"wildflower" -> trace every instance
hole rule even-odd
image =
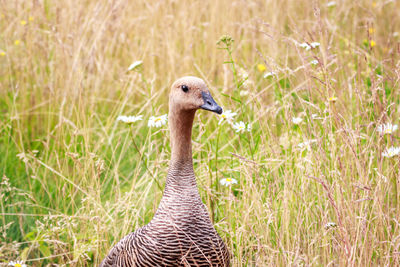
[[[371,27],[371,28],[368,29],[368,32],[371,36],[375,31],[375,29]]]
[[[307,148],[305,147],[310,148],[310,146],[313,142],[314,143],[318,141],[315,139],[310,139],[312,140],[308,140],[304,142],[298,144],[297,146],[301,149],[305,148]]]
[[[318,60],[312,60],[310,63],[313,65],[317,65],[319,63]]]
[[[34,17],[33,16],[29,16],[28,20],[31,22],[34,21]]]
[[[264,72],[266,70],[266,66],[262,64],[259,64],[258,63],[257,68],[259,72]]]
[[[386,149],[382,154],[383,158],[384,157],[390,158],[396,156],[400,154],[400,147],[392,147],[394,146],[391,147]]]
[[[20,153],[16,155],[19,159],[25,163],[27,163],[29,160],[26,154],[22,152],[23,153]]]
[[[374,9],[377,5],[377,2],[373,1],[375,2],[372,2],[372,6]]]
[[[333,222],[330,222],[326,223],[324,227],[325,227],[326,230],[334,228],[338,227],[337,226],[337,224]]]
[[[252,87],[253,86],[253,82],[251,80],[247,79],[242,83],[242,87],[244,88],[248,88],[247,89]]]
[[[276,75],[276,73],[274,72],[268,72],[264,74],[263,77],[264,78],[268,78]]]
[[[239,68],[238,73],[239,77],[243,80],[247,79],[249,75],[248,75],[247,71],[242,68]]]
[[[20,23],[22,25],[26,25],[27,23],[27,21],[25,20],[21,20]]]
[[[234,119],[232,118],[238,114],[234,112],[231,111],[231,110],[227,110],[225,111],[220,115],[220,119],[218,123],[219,124],[220,124],[225,120],[229,121],[230,122]]]
[[[311,46],[309,44],[305,43],[301,43],[300,45],[299,43],[299,46],[306,49],[307,51],[311,49]]]
[[[337,101],[337,97],[333,96],[328,98],[328,102],[333,102],[333,103]]]
[[[298,45],[303,48],[307,51],[315,48],[320,46],[320,43],[318,42],[313,42],[309,44],[305,42]]]
[[[21,41],[19,40],[15,40],[14,43],[16,46],[20,45]]]
[[[326,4],[327,7],[331,7],[336,6],[336,2],[335,1],[331,1]]]
[[[246,125],[243,121],[239,121],[241,122],[234,123],[233,127],[236,131],[237,132],[251,131],[251,125],[249,128],[248,124],[246,127]]]
[[[130,71],[134,70],[142,65],[144,63],[141,61],[137,61],[133,62],[128,68],[128,71]]]
[[[399,36],[399,32],[394,32],[393,35],[393,37],[398,37]]]
[[[24,261],[13,261],[9,262],[8,266],[21,267],[27,267],[27,265],[22,262]]]
[[[318,42],[312,42],[311,44],[310,42],[311,48],[316,48],[320,46],[320,43]]]
[[[5,51],[1,50],[0,51],[0,56],[4,57],[6,55]]]
[[[391,134],[397,130],[398,129],[398,125],[394,124],[394,125],[390,123],[385,124],[380,125],[377,127],[377,131],[382,135],[387,134]]]
[[[143,115],[133,116],[127,116],[121,115],[123,116],[118,116],[117,121],[121,121],[125,123],[130,124],[137,121],[142,120]]]
[[[241,90],[240,92],[240,96],[245,96],[249,95],[249,91],[247,90]]]
[[[293,123],[297,125],[301,123],[303,120],[301,117],[293,117],[292,120]]]
[[[237,180],[233,178],[225,178],[220,180],[220,184],[225,186],[229,186],[233,184],[237,184]]]
[[[225,44],[226,47],[224,48],[229,48],[233,45],[234,41],[234,40],[231,36],[227,35],[223,35],[223,37],[222,35],[218,41],[217,40],[217,45],[222,45],[222,43]]]
[[[370,43],[371,48],[374,48],[372,47],[376,46],[376,42],[373,40],[371,40]]]
[[[148,121],[148,127],[155,127],[160,128],[161,126],[166,124],[167,120],[167,114],[162,115],[157,117],[153,116],[152,115]]]
[[[250,123],[247,125],[247,129],[246,129],[249,133],[252,129],[252,125]]]

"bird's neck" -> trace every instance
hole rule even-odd
[[[198,195],[197,186],[193,168],[191,139],[193,120],[194,120],[195,110],[191,111],[177,109],[170,105],[169,117],[169,121],[171,144],[171,159],[167,178],[165,191],[164,194],[168,196],[172,192],[186,194],[186,193]]]

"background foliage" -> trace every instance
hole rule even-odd
[[[203,78],[209,85],[214,97],[224,108],[238,113],[234,120],[253,124],[251,132],[236,133],[228,122],[218,124],[218,116],[200,110],[196,116],[193,137],[194,164],[200,192],[218,231],[230,248],[234,266],[329,266],[400,265],[400,226],[399,157],[386,158],[381,155],[386,148],[399,145],[399,132],[382,136],[377,131],[377,125],[388,122],[399,123],[399,34],[400,30],[399,1],[340,0],[336,1],[273,0],[269,1],[170,1],[86,0],[56,1],[52,0],[12,1],[0,0],[0,264],[19,259],[31,266],[96,266],[111,246],[123,236],[150,221],[162,195],[170,154],[168,126],[157,129],[147,127],[147,117],[168,113],[168,88],[179,76],[194,75]],[[145,115],[143,120],[129,126],[116,121],[117,115]],[[216,44],[225,33],[235,40],[227,50],[224,43]],[[237,178],[237,184],[226,188],[219,183],[221,178]],[[126,70],[136,60],[144,61],[142,66],[131,71]],[[319,46],[308,50],[298,44],[318,42]],[[302,118],[301,124],[294,124],[292,118]]]

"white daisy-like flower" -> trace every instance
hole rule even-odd
[[[155,116],[151,116],[148,121],[148,127],[155,127],[160,128],[161,126],[166,124],[167,120],[167,114],[162,115],[157,117]]]
[[[236,132],[252,131],[251,130],[251,125],[247,125],[246,127],[246,124],[242,121],[238,122],[237,122],[233,124],[233,128],[234,128]]]
[[[128,71],[130,71],[134,70],[139,67],[143,64],[143,62],[139,60],[140,61],[136,61],[131,64],[128,68]]]
[[[310,63],[310,64],[315,65],[319,64],[318,63],[318,60],[312,60]]]
[[[122,115],[117,117],[117,121],[121,121],[125,123],[130,124],[137,121],[142,120],[143,115],[133,116],[128,116]]]
[[[220,115],[220,119],[218,123],[219,124],[220,124],[225,120],[229,121],[230,122],[234,119],[232,118],[238,114],[234,112],[233,112],[230,110],[225,110],[227,111],[222,111],[224,112]]]
[[[382,154],[382,156],[389,158],[396,156],[400,154],[400,147],[392,147],[394,146],[391,147],[386,149]]]
[[[331,7],[336,6],[336,2],[335,1],[331,1],[326,4],[327,7]]]
[[[301,117],[293,117],[292,120],[293,123],[297,125],[301,123],[303,120]]]
[[[398,125],[397,124],[385,123],[387,124],[378,125],[377,130],[381,135],[387,134],[391,134],[397,130],[398,129]]]
[[[233,178],[225,178],[220,180],[220,184],[225,186],[229,186],[233,184],[237,184],[237,180]]]
[[[338,227],[336,226],[338,225],[334,222],[330,222],[326,223],[324,227],[325,227],[326,230],[334,228]]]
[[[266,72],[263,76],[263,78],[268,78],[274,76],[276,76],[276,73],[271,71],[272,72]]]
[[[8,266],[21,267],[27,267],[27,265],[22,262],[24,261],[10,261],[8,264]]]

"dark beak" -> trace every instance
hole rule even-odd
[[[200,108],[214,112],[218,114],[222,114],[222,109],[215,101],[212,97],[210,93],[202,92],[202,96],[204,103],[204,104],[200,106]]]

